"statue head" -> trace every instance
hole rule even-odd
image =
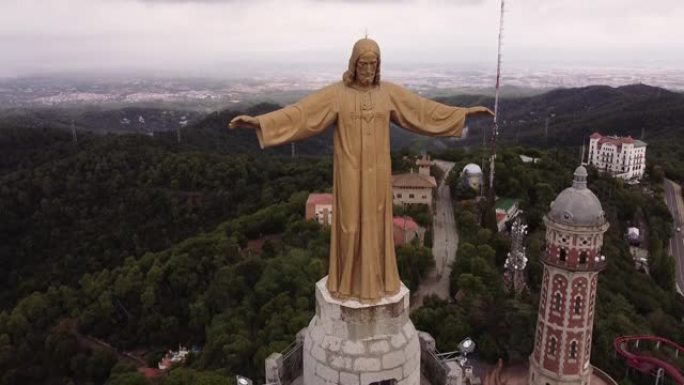
[[[345,85],[350,86],[356,83],[357,84],[365,87],[379,84],[380,80],[380,50],[378,44],[372,39],[365,38],[357,41],[354,46],[352,52],[349,62],[348,70],[344,73],[343,78]]]

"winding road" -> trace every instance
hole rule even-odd
[[[435,214],[433,218],[433,254],[435,261],[435,266],[423,280],[414,295],[411,302],[411,309],[422,307],[424,296],[434,294],[445,301],[449,296],[449,277],[451,270],[451,264],[455,258],[458,242],[458,235],[456,228],[449,186],[446,184],[446,180],[455,163],[435,159],[435,164],[445,173],[437,189]]]
[[[675,229],[684,226],[684,203],[682,200],[682,193],[680,185],[666,178],[664,183],[665,191],[665,199],[668,207],[672,215]],[[670,253],[674,256],[676,265],[676,284],[677,290],[680,294],[684,294],[684,237],[682,232],[675,231],[673,236],[670,241]]]

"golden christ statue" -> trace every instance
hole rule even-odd
[[[448,106],[426,99],[392,83],[380,81],[380,49],[376,42],[367,38],[356,41],[343,80],[315,92],[294,104],[273,112],[253,117],[244,115],[236,117],[230,122],[230,128],[243,127],[255,129],[261,148],[278,145],[307,138],[322,132],[336,122],[334,145],[333,217],[327,285],[329,292],[338,299],[355,299],[364,303],[372,303],[399,292],[400,283],[393,240],[393,203],[391,181],[390,138],[390,121],[414,132],[432,136],[461,136],[466,116],[493,115],[486,107],[461,108]]]

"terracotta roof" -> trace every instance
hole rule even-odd
[[[393,222],[394,226],[400,229],[412,230],[413,231],[417,230],[419,226],[418,225],[413,219],[412,217],[406,217],[396,216],[393,218]]]
[[[145,376],[145,378],[146,378],[150,379],[159,377],[161,375],[161,371],[157,369],[153,368],[145,367],[138,367],[138,372],[139,372]]]
[[[506,219],[506,214],[504,213],[499,213],[501,212],[497,213],[496,214],[496,222],[499,223]]]
[[[627,137],[607,136],[608,137],[603,137],[599,140],[599,144],[610,143],[618,145],[623,144],[630,144],[634,143],[634,139],[629,136]]]
[[[637,147],[645,146],[647,144],[639,140],[636,140],[630,136],[625,137],[613,136],[603,136],[598,133],[593,133],[590,137],[593,139],[598,139],[598,146],[600,147],[605,144],[609,144],[614,145],[620,149],[623,144],[633,144]]]
[[[409,187],[432,188],[436,188],[437,184],[435,178],[432,176],[423,175],[415,173],[405,173],[407,174],[392,175],[392,183],[393,187]]]
[[[308,195],[307,204],[332,204],[333,202],[333,195],[330,193],[312,193]]]

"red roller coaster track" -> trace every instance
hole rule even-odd
[[[636,343],[639,341],[645,341],[658,343],[672,348],[679,354],[684,354],[684,347],[674,342],[662,337],[654,336],[623,336],[615,339],[614,343],[614,347],[617,353],[624,358],[629,366],[640,372],[653,375],[657,375],[658,368],[662,368],[668,376],[672,378],[678,384],[684,385],[684,376],[674,365],[650,355],[639,354],[641,352],[629,350],[631,343]]]

